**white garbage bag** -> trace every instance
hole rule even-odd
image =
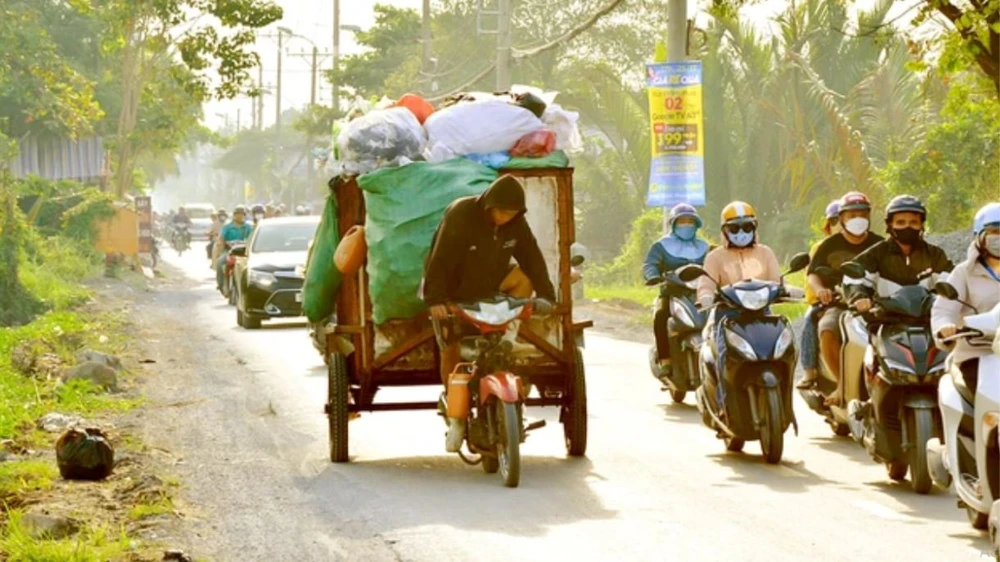
[[[579,113],[565,110],[559,104],[549,104],[542,116],[542,120],[547,128],[556,134],[556,149],[569,153],[577,152],[583,149],[583,141],[579,129]]]
[[[338,153],[342,165],[341,172],[347,174],[364,174],[384,167],[404,165],[413,161],[422,155],[426,145],[426,132],[412,112],[405,108],[392,108],[384,110],[374,110],[348,123],[338,138]]]
[[[544,128],[544,123],[528,110],[500,100],[492,99],[475,102],[462,102],[435,112],[425,123],[428,136],[428,145],[425,154],[428,161],[438,162],[459,156],[507,151],[524,135]]]

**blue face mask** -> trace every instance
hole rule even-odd
[[[680,239],[684,241],[690,241],[694,239],[696,235],[697,231],[697,227],[693,225],[680,225],[674,227],[673,231],[676,236]]]
[[[735,247],[742,248],[749,246],[754,240],[754,232],[745,232],[741,231],[735,234],[725,233],[728,239]]]

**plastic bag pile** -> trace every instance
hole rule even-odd
[[[571,153],[582,149],[582,140],[578,128],[579,113],[565,110],[554,102],[555,94],[524,87],[516,87],[504,94],[468,93],[450,97],[438,109],[417,95],[408,94],[394,102],[385,98],[375,106],[358,98],[349,109],[347,118],[334,124],[332,158],[333,174],[362,175],[384,168],[396,167],[419,161],[438,163],[457,158],[466,158],[495,169],[505,167],[514,158],[545,158],[557,151]]]

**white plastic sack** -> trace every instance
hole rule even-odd
[[[473,102],[462,102],[435,112],[425,123],[428,136],[428,148],[425,154],[428,161],[439,162],[458,156],[508,151],[525,135],[545,127],[542,121],[526,109],[496,99]]]
[[[557,104],[549,104],[542,116],[542,120],[546,127],[556,134],[556,150],[561,150],[568,153],[578,152],[584,147],[578,124],[579,120],[579,113],[565,110]]]
[[[337,142],[341,164],[341,172],[347,174],[364,174],[383,167],[404,165],[418,158],[422,153],[426,144],[425,131],[411,111],[405,108],[393,108],[385,110],[375,110],[350,122],[340,134]]]

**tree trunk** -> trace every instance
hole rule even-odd
[[[143,88],[142,71],[143,42],[137,29],[137,19],[132,19],[126,33],[126,44],[122,59],[122,106],[116,138],[118,152],[116,176],[116,196],[120,199],[124,197],[131,186],[135,163],[134,149],[132,136],[137,122],[139,95]]]

